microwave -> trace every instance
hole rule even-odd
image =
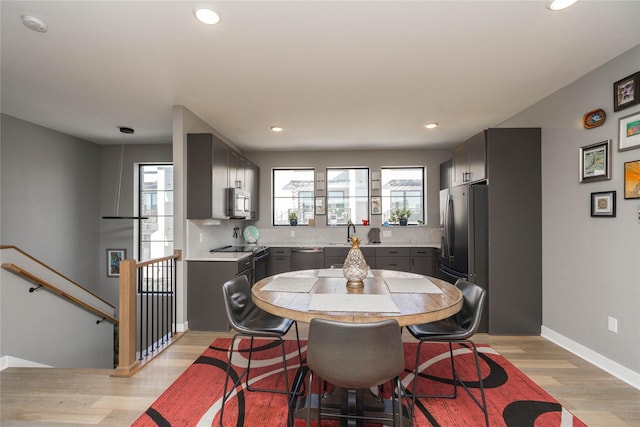
[[[227,215],[231,218],[246,218],[250,216],[250,195],[248,192],[235,188],[227,188]]]

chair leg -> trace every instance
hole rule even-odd
[[[456,381],[459,382],[475,403],[482,411],[484,415],[486,427],[490,426],[489,425],[488,414],[488,410],[486,402],[482,377],[479,360],[479,357],[476,345],[471,340],[467,340],[463,342],[466,342],[471,346],[473,353],[478,378],[479,390],[480,388],[481,401],[473,394],[466,384],[462,381],[456,376]]]
[[[417,383],[419,376],[420,356],[422,343],[423,344],[431,341],[423,340],[419,340],[416,355],[416,363],[414,373],[415,374],[413,392],[413,404],[415,408],[415,398],[438,398],[455,399],[457,396],[457,377],[455,367],[455,359],[454,359],[452,342],[449,342],[449,357],[451,365],[452,376],[452,380],[453,392],[450,394],[441,395],[421,394],[416,394]]]
[[[224,406],[226,401],[229,396],[241,381],[242,377],[241,375],[236,382],[235,380],[233,386],[227,395],[227,386],[230,376],[231,363],[232,361],[233,348],[237,334],[233,336],[230,344],[228,354],[228,363],[227,363],[225,380],[224,384],[222,401],[220,413],[220,426],[223,427],[223,420]]]

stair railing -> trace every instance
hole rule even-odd
[[[176,297],[177,261],[181,260],[182,250],[175,250],[173,255],[138,263],[134,258],[120,261],[119,292],[119,300],[118,365],[114,372],[113,376],[129,377],[170,345],[178,336],[176,332],[176,320],[177,302]]]

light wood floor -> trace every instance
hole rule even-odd
[[[224,334],[190,331],[130,379],[110,377],[110,371],[87,369],[7,368],[0,374],[1,388],[0,424],[4,427],[17,426],[128,426],[155,401],[160,394],[193,362],[216,337]],[[590,427],[640,426],[640,391],[628,385],[540,337],[502,337],[481,334],[475,337],[475,342],[485,342],[491,345]],[[301,338],[306,338],[306,330],[301,330]]]

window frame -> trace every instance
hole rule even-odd
[[[370,186],[371,172],[370,167],[328,167],[325,169],[326,209],[326,226],[346,226],[350,221],[354,223],[358,223],[363,219],[370,221],[371,185]],[[335,170],[350,171],[366,171],[366,186],[355,188],[355,190],[365,190],[367,194],[363,195],[355,194],[351,196],[345,196],[346,192],[342,189],[338,188],[334,189],[331,188],[330,171],[337,171]],[[337,213],[332,214],[332,201],[341,197],[331,196],[331,193],[342,193],[342,209],[346,209],[353,210],[356,215],[358,214],[357,210],[359,201],[364,205],[364,213],[360,213],[360,217],[354,218],[347,217],[345,222],[338,221]],[[333,214],[336,215],[336,223],[331,223]],[[351,209],[351,203],[346,203],[345,201],[351,202],[352,198],[354,206]]]
[[[421,170],[421,192],[420,203],[422,214],[422,219],[416,219],[413,214],[409,217],[407,225],[422,225],[426,224],[427,210],[427,204],[426,191],[427,183],[426,166],[386,166],[380,168],[381,186],[381,206],[383,218],[383,223],[387,223],[388,225],[399,226],[399,223],[390,223],[391,210],[396,209],[392,204],[393,199],[401,196],[399,194],[393,195],[394,190],[391,189],[385,190],[385,185],[384,170],[394,171],[409,170]],[[404,198],[403,207],[409,207],[414,213],[414,211],[407,202],[407,192],[419,190],[402,190],[402,197]],[[398,192],[401,190],[395,190]]]
[[[297,212],[299,215],[297,223],[297,226],[308,226],[308,220],[313,219],[315,220],[315,199],[316,193],[315,168],[311,167],[303,167],[299,168],[293,167],[274,167],[271,171],[271,224],[275,227],[290,226],[289,220],[285,223],[276,223],[276,212],[277,200],[275,187],[276,183],[276,174],[281,171],[301,171],[308,172],[310,175],[311,190],[303,189],[298,192],[307,195],[303,198],[297,197],[299,210],[300,209],[304,210],[301,212]],[[308,212],[304,209],[308,207]],[[300,213],[303,214],[301,219]]]

